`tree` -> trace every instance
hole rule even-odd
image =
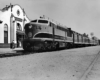
[[[92,32],[90,34],[92,38],[94,35],[94,33]]]
[[[93,36],[94,38],[94,33],[92,32],[91,31],[90,35],[92,39],[94,39]]]

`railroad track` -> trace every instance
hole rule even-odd
[[[87,77],[89,72],[90,72],[95,63],[98,59],[100,56],[100,50],[93,60],[84,73],[80,78],[79,80],[86,80]]]

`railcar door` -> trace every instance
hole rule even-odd
[[[54,38],[55,35],[54,30],[54,26],[53,29],[53,42],[54,40],[55,36]]]
[[[52,36],[54,42],[55,39],[55,24],[51,23],[50,23],[52,27]]]
[[[73,36],[73,45],[75,41],[75,37],[74,32],[72,32]]]

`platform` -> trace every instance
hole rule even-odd
[[[11,53],[16,53],[17,50],[24,50],[21,48],[17,48],[13,49],[9,48],[0,48],[0,54]]]

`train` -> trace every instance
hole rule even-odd
[[[81,34],[73,30],[72,29],[65,26],[63,26],[52,21],[48,19],[42,18],[38,18],[40,19],[35,19],[30,21],[29,23],[25,24],[24,31],[25,29],[25,36],[22,43],[23,47],[24,50],[29,51],[36,51],[41,50],[39,51],[43,50],[41,51],[46,50],[58,50],[63,48],[67,48],[66,49],[79,47],[92,46],[98,45],[98,40],[96,39],[91,39],[87,36],[89,35],[83,34]]]

